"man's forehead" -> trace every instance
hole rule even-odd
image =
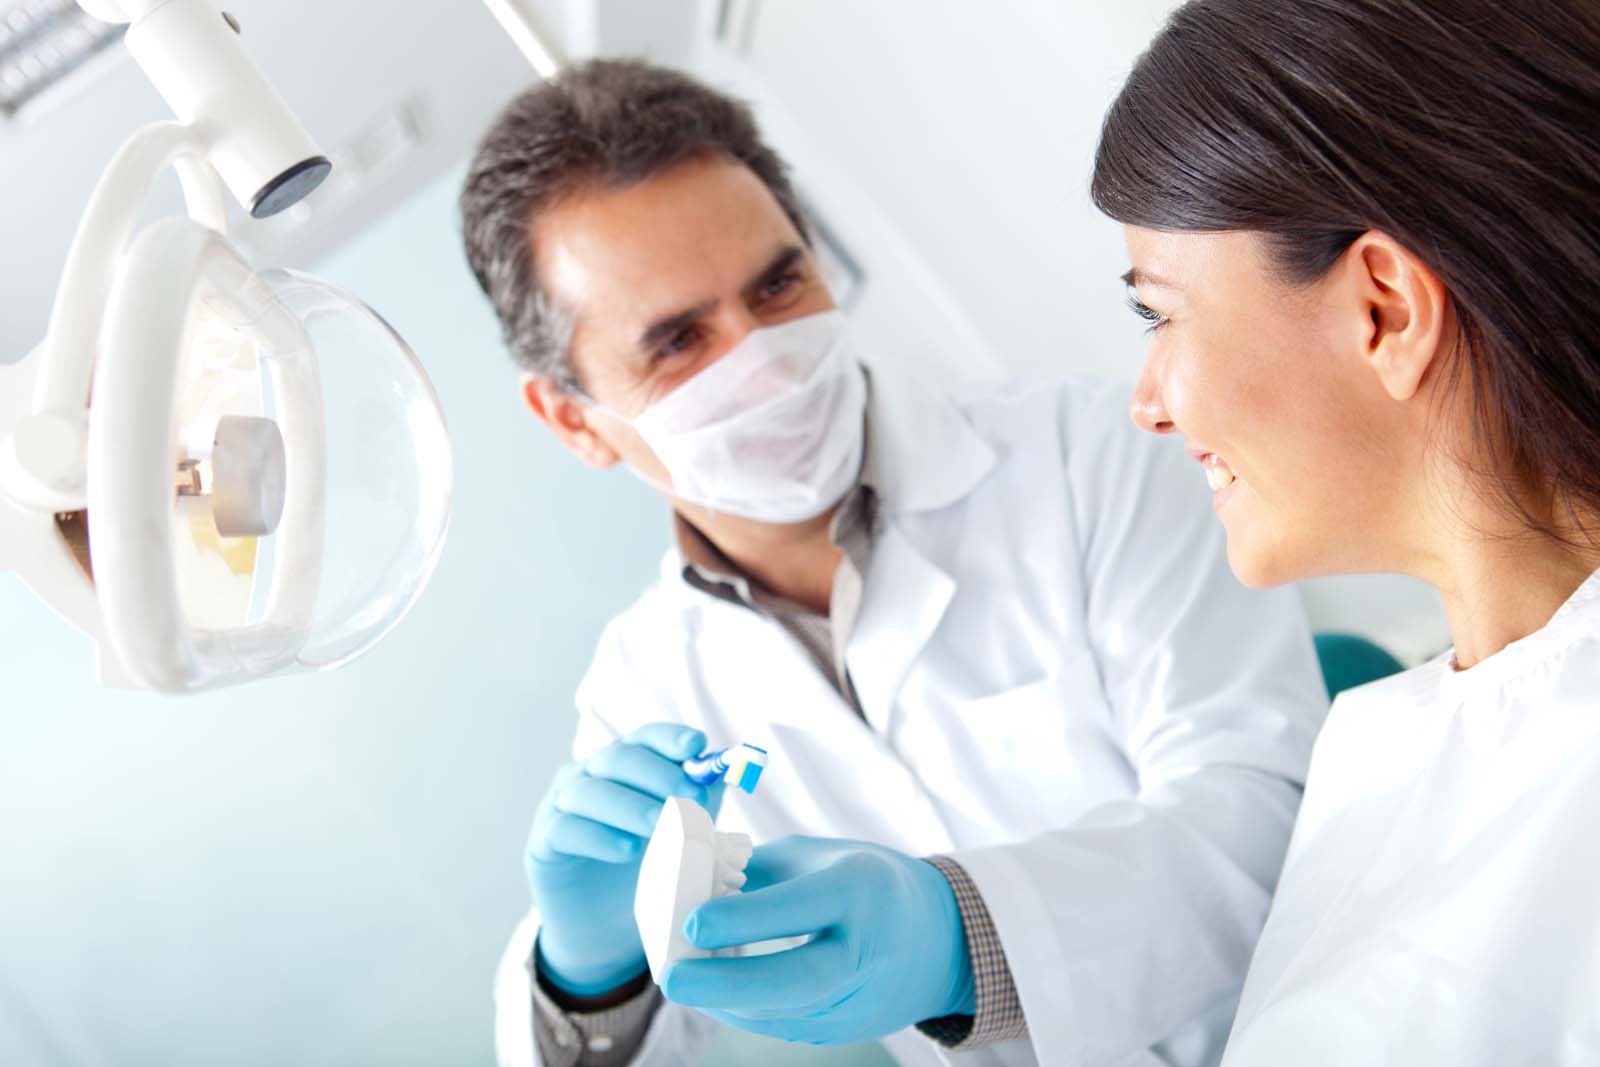
[[[582,193],[551,206],[535,220],[531,234],[541,283],[557,301],[582,314],[588,310],[636,323],[736,292],[782,247],[795,239],[794,229],[766,187],[749,171],[731,163],[694,172],[666,175],[635,186]]]
[[[714,262],[707,259],[689,276],[681,268],[685,251],[651,234],[622,232],[609,225],[590,225],[584,215],[562,213],[540,220],[534,235],[538,270],[544,287],[560,302],[573,308],[619,300],[627,307],[635,308],[662,300],[671,301],[675,294],[702,290],[707,276],[719,273]]]

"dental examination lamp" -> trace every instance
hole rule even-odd
[[[177,117],[139,130],[113,157],[91,197],[68,256],[46,337],[20,364],[0,368],[0,572],[11,571],[96,644],[102,683],[182,693],[272,674],[339,667],[368,649],[402,620],[433,573],[447,529],[452,478],[450,444],[436,395],[412,351],[373,310],[331,286],[290,270],[255,270],[228,240],[222,186],[255,218],[266,218],[300,201],[320,184],[332,166],[240,47],[238,23],[203,0],[78,0],[89,15],[128,26],[125,44]],[[152,182],[170,166],[178,174],[188,214],[135,227]]]

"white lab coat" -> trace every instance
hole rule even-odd
[[[1555,1067],[1600,1064],[1600,668],[1600,579],[1590,578],[1546,627],[1464,672],[1455,672],[1450,656],[1340,696],[1316,748],[1304,805],[1272,912],[1251,969],[1225,1064],[1315,1067]]]
[[[746,830],[760,843],[793,833],[873,840],[918,855],[952,853],[970,872],[996,922],[1025,1010],[1032,1038],[959,1056],[964,1064],[1215,1064],[1283,856],[1325,697],[1305,620],[1293,592],[1249,593],[1231,576],[1202,475],[1177,444],[1142,435],[1129,422],[1127,392],[1058,388],[958,405],[878,370],[868,419],[885,520],[866,572],[861,612],[845,656],[868,721],[857,717],[794,639],[775,623],[689,587],[670,552],[656,584],[607,628],[579,693],[579,757],[652,720],[690,722],[717,744],[747,741],[769,749],[771,759],[756,795],[729,794],[719,828]],[[502,1065],[534,1063],[527,960],[538,921],[532,915],[515,934],[499,972],[497,1042]],[[716,1023],[671,1004],[656,1017],[637,1064],[694,1063]],[[908,1029],[886,1042],[903,1063],[940,1063],[934,1044]]]

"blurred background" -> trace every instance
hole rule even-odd
[[[236,231],[257,264],[305,267],[365,298],[414,345],[440,392],[457,450],[453,529],[433,584],[407,622],[351,668],[180,699],[98,689],[90,646],[6,574],[0,582],[0,1065],[442,1065],[492,1062],[490,980],[504,940],[527,904],[519,854],[533,808],[572,738],[572,693],[601,627],[652,578],[669,529],[659,504],[624,473],[594,474],[568,457],[519,406],[515,376],[461,253],[455,200],[472,146],[500,106],[536,74],[477,0],[229,0],[250,52],[335,162],[335,179],[297,210]],[[1100,115],[1170,5],[1162,0],[901,0],[803,4],[773,0],[524,0],[566,55],[642,55],[689,69],[753,102],[770,139],[792,162],[862,336],[876,359],[905,361],[951,386],[1012,376],[1132,381],[1143,355],[1139,322],[1123,308],[1121,235],[1089,205],[1086,188]],[[22,358],[41,337],[72,231],[99,171],[124,137],[167,112],[121,47],[111,47],[61,80],[0,107],[0,362]],[[1315,582],[1303,591],[1315,625],[1367,634],[1410,664],[1439,651],[1449,640],[1431,593],[1402,579]],[[728,1036],[714,1063],[887,1063],[875,1048],[819,1052]],[[0,0],[0,28],[50,17],[60,0]],[[37,57],[7,53],[0,34],[0,91],[43,68]],[[175,180],[152,197],[152,210],[179,210]]]

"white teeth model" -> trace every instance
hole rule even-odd
[[[1208,457],[1205,466],[1207,481],[1212,491],[1218,491],[1226,488],[1236,480],[1236,476],[1226,464],[1216,457]]]
[[[633,909],[652,977],[659,983],[672,963],[682,959],[735,954],[735,949],[711,951],[696,948],[684,937],[683,926],[690,913],[710,899],[738,892],[745,883],[745,868],[752,856],[752,842],[745,834],[717,832],[707,810],[684,797],[668,798],[642,860]]]

